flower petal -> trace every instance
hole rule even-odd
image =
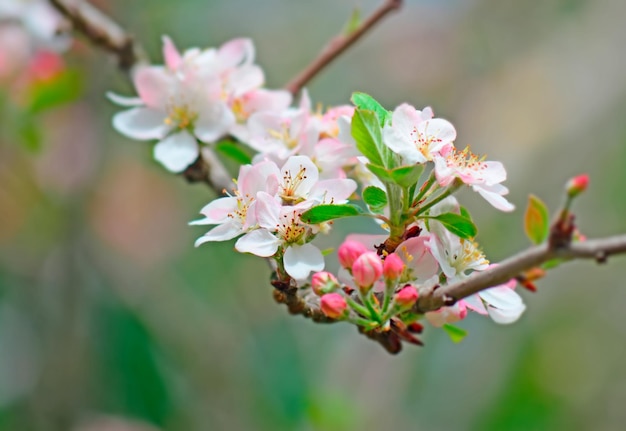
[[[236,250],[242,253],[249,253],[263,257],[269,257],[275,254],[281,242],[281,241],[266,229],[258,229],[250,232],[241,237],[236,243],[235,246]]]
[[[199,154],[199,149],[196,139],[186,131],[182,131],[171,135],[160,141],[154,148],[154,158],[166,167],[169,171],[177,173],[183,171],[197,159]]]
[[[133,107],[142,105],[145,103],[138,97],[130,97],[122,96],[112,92],[107,92],[106,97],[114,103],[121,106],[129,107]]]
[[[217,102],[201,110],[194,126],[194,134],[200,141],[208,143],[217,141],[220,138],[225,134],[235,121],[234,115],[226,105],[220,102]]]
[[[145,66],[138,69],[134,75],[133,80],[139,96],[148,107],[158,109],[164,109],[168,100],[168,93],[169,89],[173,88],[173,82],[174,78],[168,74],[165,68],[160,66]]]
[[[167,116],[164,112],[149,108],[141,107],[131,109],[117,113],[113,118],[113,127],[120,133],[133,139],[144,140],[159,139],[166,135],[170,128],[165,124],[164,120]]]
[[[312,244],[305,244],[301,246],[297,245],[292,245],[287,248],[283,257],[283,262],[287,273],[293,278],[297,280],[302,280],[307,278],[310,272],[323,270],[324,266],[324,259],[320,250]]]
[[[165,63],[169,69],[173,71],[178,69],[182,62],[181,56],[176,47],[172,41],[168,36],[164,35],[162,38],[163,44],[163,54]]]
[[[189,223],[189,225],[202,225],[219,224],[224,223],[230,219],[229,215],[237,209],[237,197],[222,197],[211,202],[201,209],[200,213],[204,215],[205,219],[196,220]]]
[[[201,237],[197,239],[194,245],[196,247],[207,242],[214,241],[224,241],[229,240],[241,234],[241,226],[235,223],[224,223],[214,228]]]

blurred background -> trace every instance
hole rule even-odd
[[[470,335],[454,345],[442,330],[427,328],[424,348],[407,346],[399,356],[392,356],[345,324],[322,326],[289,314],[272,300],[268,268],[261,259],[234,253],[232,242],[192,247],[204,229],[186,225],[213,196],[203,185],[188,185],[152,160],[150,145],[123,138],[110,127],[111,116],[119,109],[105,99],[106,90],[131,95],[132,89],[111,58],[77,38],[65,59],[72,73],[68,80],[73,102],[26,115],[12,104],[10,90],[3,89],[0,118],[0,430],[86,431],[297,430],[618,430],[626,419],[626,327],[624,323],[626,260],[618,256],[602,267],[589,261],[565,264],[540,281],[538,293],[522,292],[529,309],[514,326],[500,326],[476,314],[459,323]],[[501,214],[470,193],[460,195],[479,225],[479,239],[488,257],[495,262],[527,246],[521,222],[528,193],[538,194],[553,210],[559,205],[564,181],[584,171],[592,176],[590,190],[574,204],[580,229],[591,238],[626,232],[626,14],[626,3],[616,0],[549,0],[534,2],[407,0],[403,10],[389,17],[308,86],[314,103],[345,104],[353,91],[366,91],[390,108],[406,101],[418,107],[431,105],[437,115],[450,120],[458,129],[457,145],[505,162],[509,173],[510,200],[519,207],[513,214]],[[270,89],[282,86],[312,59],[331,36],[342,30],[355,7],[365,16],[380,3],[372,0],[315,1],[101,0],[96,3],[137,36],[155,62],[161,62],[161,34],[169,34],[180,48],[217,46],[236,36],[252,37]],[[356,227],[365,233],[372,227],[365,221]],[[348,224],[337,223],[337,230],[347,233]]]

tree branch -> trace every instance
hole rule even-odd
[[[74,30],[82,34],[95,45],[117,56],[119,68],[127,72],[138,63],[148,61],[143,50],[133,37],[124,31],[117,23],[90,4],[82,0],[49,0],[52,6],[56,8],[71,24]]]
[[[356,29],[347,35],[340,35],[335,37],[327,44],[316,58],[303,70],[284,87],[293,94],[297,94],[301,89],[305,85],[330,63],[351,46],[388,14],[393,11],[398,9],[402,6],[403,0],[385,0],[385,2],[375,11]]]
[[[530,248],[508,258],[498,264],[484,271],[475,272],[466,279],[438,288],[420,292],[420,297],[413,310],[418,313],[436,310],[445,305],[452,305],[457,301],[488,288],[502,284],[516,277],[525,271],[536,267],[553,259],[571,260],[576,259],[593,259],[600,263],[605,263],[608,257],[612,255],[626,253],[626,234],[574,243],[556,248],[551,248],[548,243]]]

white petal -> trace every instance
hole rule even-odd
[[[293,245],[287,248],[283,257],[283,262],[287,273],[293,278],[297,280],[302,280],[307,278],[310,272],[323,270],[324,266],[324,259],[320,250],[312,244],[305,244],[301,246]]]
[[[479,295],[473,294],[463,299],[463,300],[468,308],[480,314],[486,315],[488,313],[486,308]]]
[[[319,173],[318,169],[308,156],[291,156],[286,162],[281,169],[284,178],[295,179],[301,171],[304,177],[297,185],[293,191],[295,196],[306,197],[319,178]]]
[[[164,67],[160,66],[142,66],[137,69],[133,77],[133,80],[139,96],[147,106],[156,109],[164,109],[168,102],[168,93],[174,84],[174,77],[170,75]]]
[[[241,234],[241,226],[235,223],[224,223],[224,224],[217,226],[208,232],[203,236],[197,239],[195,243],[196,247],[204,243],[212,241],[224,241],[229,240]]]
[[[143,101],[138,97],[128,97],[122,96],[112,92],[107,92],[106,97],[113,102],[121,106],[129,107],[133,107],[143,105]]]
[[[330,203],[339,204],[344,203],[352,193],[356,190],[357,186],[356,181],[349,179],[330,179],[328,180],[324,180],[317,182],[310,194],[309,198],[321,203],[330,204]]]
[[[265,192],[258,192],[256,203],[254,209],[257,222],[260,226],[271,231],[275,231],[279,222],[279,215],[282,207],[275,197]]]
[[[158,143],[154,149],[154,158],[166,167],[169,171],[177,173],[183,171],[198,158],[199,152],[198,145],[195,138],[185,131],[181,131],[167,137]]]
[[[488,307],[488,311],[489,315],[495,323],[504,324],[508,324],[513,323],[518,320],[522,313],[525,311],[526,307],[523,303],[519,307],[505,310]]]
[[[200,213],[206,216],[204,219],[196,220],[189,223],[189,225],[201,225],[220,224],[229,220],[229,214],[233,213],[237,208],[237,198],[233,197],[226,197],[222,198],[219,198],[211,202],[201,209]]]
[[[144,107],[139,107],[117,113],[113,118],[113,127],[120,133],[133,139],[144,140],[159,139],[166,135],[170,128],[164,122],[166,115],[164,112]]]
[[[493,191],[496,186],[500,186],[499,183],[491,186],[479,185],[473,185],[472,188],[476,191],[489,203],[495,208],[505,212],[509,212],[514,210],[515,206],[505,199],[501,194],[496,191]],[[506,188],[502,186],[503,187],[506,191]]]
[[[228,87],[233,92],[234,96],[239,96],[262,86],[265,78],[261,68],[255,65],[248,65],[234,70],[229,77]]]
[[[489,305],[499,309],[515,309],[523,305],[523,301],[519,294],[518,294],[511,288],[500,286],[496,286],[479,292],[480,297],[489,304]]]
[[[200,141],[208,143],[214,142],[220,138],[225,134],[235,121],[233,114],[224,103],[217,103],[205,108],[200,111],[199,116],[194,126],[194,133]]]
[[[269,257],[275,254],[281,242],[278,238],[275,237],[272,233],[265,229],[258,229],[248,233],[240,238],[235,245],[236,250],[242,253],[249,253],[263,257]]]

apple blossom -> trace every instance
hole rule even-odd
[[[332,273],[323,271],[324,272],[317,272],[312,276],[311,281],[311,287],[314,292],[319,296],[326,294],[338,289],[340,287],[337,279]]]
[[[456,131],[453,125],[445,119],[434,118],[431,108],[425,108],[424,111],[419,111],[407,104],[402,104],[394,110],[391,124],[386,124],[383,130],[383,141],[393,151],[403,157],[406,162],[410,164],[416,163],[421,164],[432,160],[435,154],[447,146],[452,145],[456,137]]]
[[[345,240],[339,247],[337,252],[339,261],[342,267],[346,269],[351,270],[353,264],[356,259],[368,251],[367,247],[363,244],[359,242],[350,240]]]
[[[417,300],[419,295],[417,290],[414,286],[409,284],[400,289],[394,296],[394,300],[396,305],[401,308],[404,309],[410,308]]]
[[[338,319],[346,316],[348,312],[347,308],[347,304],[344,298],[340,294],[336,293],[329,293],[322,296],[320,301],[320,305],[322,310],[328,317]]]
[[[383,274],[386,279],[395,281],[401,277],[405,269],[405,265],[401,258],[397,254],[393,253],[386,256],[386,257],[383,263]]]
[[[352,273],[354,281],[362,291],[365,291],[372,287],[375,282],[383,275],[383,265],[379,256],[374,252],[366,252],[357,258],[352,265]]]

